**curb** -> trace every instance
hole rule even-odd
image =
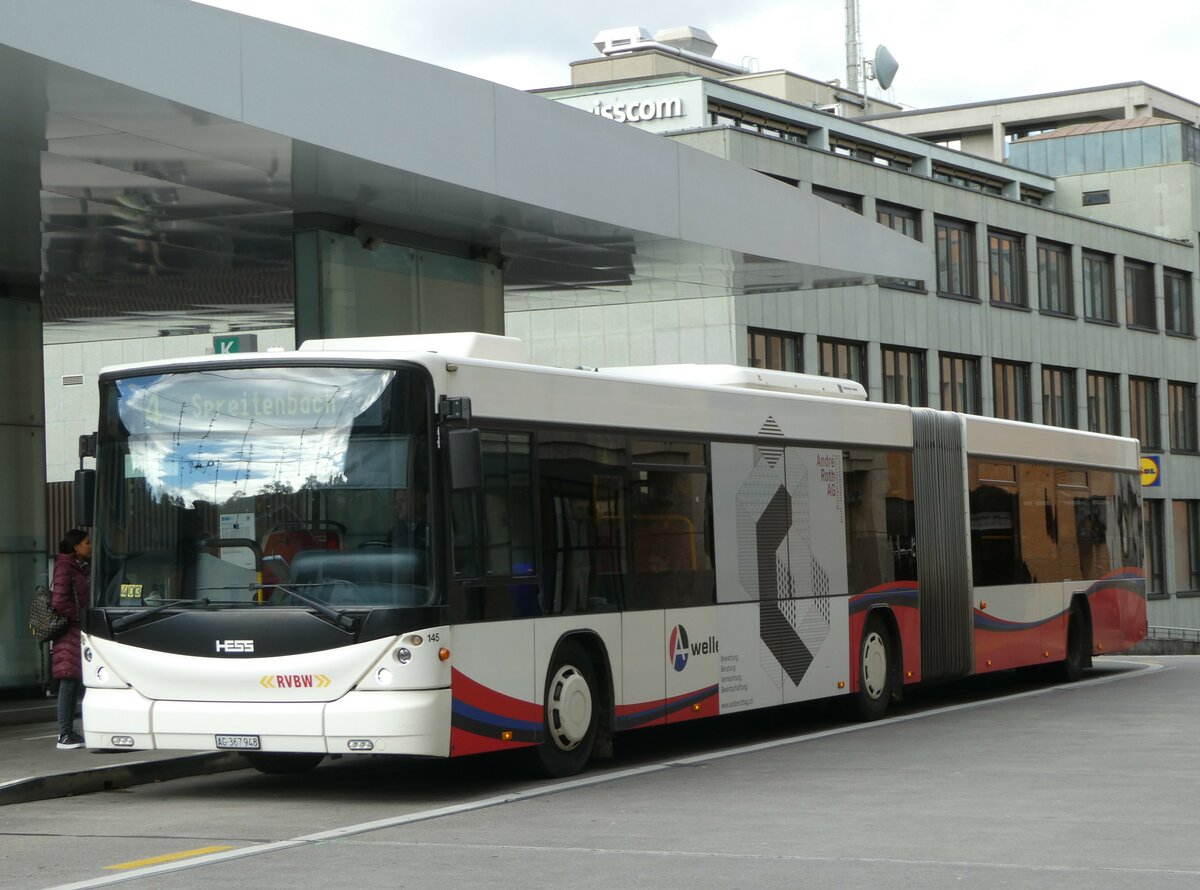
[[[249,768],[241,754],[229,752],[206,752],[159,760],[152,760],[14,780],[0,784],[0,806],[110,790],[148,783]]]
[[[44,703],[33,704],[4,707],[0,708],[0,726],[8,726],[38,723],[54,723],[57,718],[57,706],[55,698],[47,698]]]

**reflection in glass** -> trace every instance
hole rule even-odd
[[[121,379],[105,385],[96,533],[98,605],[138,607],[203,598],[224,603],[297,605],[302,595],[336,606],[425,605],[429,598],[425,574],[430,546],[428,396],[415,374],[398,370],[294,367],[226,368]]]

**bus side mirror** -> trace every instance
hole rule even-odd
[[[450,487],[454,491],[480,490],[483,482],[481,437],[478,429],[460,429],[447,430],[448,463]]]
[[[96,483],[96,471],[92,469],[80,469],[75,472],[74,479],[74,527],[78,528],[94,526],[94,510]]]

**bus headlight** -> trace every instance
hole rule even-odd
[[[395,650],[394,656],[397,662],[403,665],[409,663],[412,658],[412,652],[407,648],[402,647]]]
[[[393,677],[391,671],[386,668],[381,668],[377,671],[375,679],[377,683],[382,686],[387,686],[391,684]]]

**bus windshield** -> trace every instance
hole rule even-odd
[[[97,606],[160,609],[175,601],[235,607],[324,605],[336,609],[434,605],[436,598],[429,577],[433,525],[429,513],[431,396],[420,372],[406,368],[289,367],[226,367],[107,380],[102,395],[94,549]]]

